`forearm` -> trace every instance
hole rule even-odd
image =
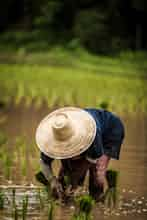
[[[48,164],[44,163],[44,162],[41,158],[40,161],[41,170],[47,180],[50,181],[52,179],[53,175],[51,164],[52,163]]]
[[[106,172],[110,159],[110,157],[104,154],[105,155],[103,155],[97,160],[96,165],[96,175],[97,183],[99,184],[103,184],[104,182]]]

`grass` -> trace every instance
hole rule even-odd
[[[135,62],[133,63],[127,64],[127,60],[121,63],[121,59],[100,57],[93,57],[85,53],[85,57],[79,53],[79,56],[70,60],[68,66],[68,53],[56,50],[58,51],[49,52],[52,54],[43,54],[25,55],[28,60],[30,55],[34,61],[24,61],[24,63],[10,64],[0,64],[0,103],[8,104],[13,100],[16,105],[20,103],[22,99],[25,100],[25,105],[28,106],[34,101],[36,108],[40,107],[44,101],[48,103],[49,108],[56,106],[74,105],[82,107],[94,106],[109,105],[109,109],[119,112],[127,111],[130,112],[139,111],[146,112],[147,108],[147,100],[145,94],[147,94],[146,80],[143,71],[137,67]],[[50,60],[54,60],[49,56],[53,56],[57,62],[55,65],[50,64]],[[42,63],[45,58],[46,64]],[[64,63],[60,63],[59,60],[61,61]],[[48,59],[49,63],[47,63]]]

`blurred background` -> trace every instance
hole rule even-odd
[[[107,109],[118,114],[125,124],[126,136],[122,148],[120,160],[111,162],[110,166],[120,172],[119,183],[120,189],[132,193],[143,198],[147,195],[146,185],[147,181],[146,171],[147,165],[147,45],[147,30],[146,26],[147,16],[147,1],[143,0],[6,0],[1,2],[0,7],[0,185],[23,184],[37,184],[34,175],[39,169],[39,151],[36,146],[35,141],[35,131],[38,124],[43,117],[54,109],[64,106],[90,107]],[[146,219],[146,216],[140,214],[140,219]],[[58,162],[55,166],[55,172],[57,172]],[[140,204],[147,204],[147,199]]]

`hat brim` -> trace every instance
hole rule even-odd
[[[65,159],[74,157],[79,155],[88,149],[91,145],[94,140],[96,133],[96,125],[95,121],[91,115],[87,112],[82,109],[74,107],[64,107],[66,108],[61,108],[51,113],[44,118],[40,123],[36,131],[36,141],[37,145],[41,151],[42,152],[48,156],[55,159]],[[74,133],[68,140],[64,141],[60,141],[56,139],[55,139],[52,128],[52,121],[54,117],[54,116],[59,113],[65,113],[69,116],[72,121],[72,124],[74,129]]]

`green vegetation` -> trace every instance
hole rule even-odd
[[[38,190],[37,197],[39,200],[39,208],[42,209],[44,208],[45,204],[44,203],[44,199],[41,194],[41,190],[39,188]]]
[[[0,210],[4,208],[4,194],[0,189]]]
[[[13,207],[13,209],[12,216],[14,220],[18,220],[18,209],[16,205]]]
[[[14,207],[16,203],[16,191],[13,187],[12,192],[12,206]]]
[[[54,203],[55,202],[51,201],[48,206],[48,220],[53,220],[53,215],[54,207]]]
[[[106,176],[108,187],[108,188],[105,193],[104,198],[105,203],[108,207],[112,208],[116,206],[117,202],[117,194],[118,194],[117,190],[118,176],[118,172],[114,170],[109,170],[106,172]]]
[[[28,205],[28,195],[25,195],[23,199],[22,206],[22,220],[26,220],[27,213]]]
[[[14,189],[12,189],[12,216],[14,220],[18,220],[18,214],[19,216],[18,212],[18,208],[16,204],[16,190]]]
[[[130,48],[134,50],[147,49],[146,38],[146,27],[144,23],[147,17],[147,5],[145,0],[130,0],[126,1],[118,0],[101,1],[91,0],[81,0],[77,1],[73,0],[42,0],[44,1],[36,0],[31,0],[23,1],[25,0],[13,1],[7,0],[1,4],[0,13],[0,31],[4,33],[1,34],[0,41],[3,41],[4,45],[10,42],[14,42],[16,46],[22,42],[27,45],[29,41],[38,42],[42,48],[45,48],[45,40],[49,44],[66,43],[72,40],[78,41],[80,45],[95,53],[111,54],[121,50]],[[17,32],[13,34],[14,29]]]
[[[8,140],[0,146],[0,154],[1,180],[1,184],[6,184],[8,180],[14,182],[21,184],[29,180],[35,182],[34,173],[37,172],[39,164],[38,165],[39,152],[36,147],[34,143],[34,142],[28,144],[28,143],[25,137],[16,137],[16,139],[13,139],[13,144],[9,144]],[[6,138],[4,134],[0,132],[1,139]],[[12,193],[15,195],[15,192]]]
[[[147,69],[146,59],[146,55],[141,53],[135,54],[130,53],[124,54],[120,54],[118,58],[93,56],[81,49],[69,50],[61,48],[55,48],[47,53],[30,53],[24,52],[21,54],[12,55],[12,64],[0,64],[0,103],[6,104],[13,100],[17,105],[23,99],[26,106],[30,105],[33,101],[37,107],[40,107],[44,100],[50,108],[57,106],[74,105],[83,107],[88,106],[100,107],[103,103],[108,106],[110,110],[118,111],[120,112],[127,111],[131,112],[138,111],[146,112],[147,108],[147,101],[146,97],[147,91],[145,73]],[[16,60],[17,64],[13,64]]]
[[[72,220],[91,220],[92,218],[91,212],[93,207],[95,203],[92,197],[88,195],[83,195],[76,199],[77,209],[76,209],[74,214]]]

